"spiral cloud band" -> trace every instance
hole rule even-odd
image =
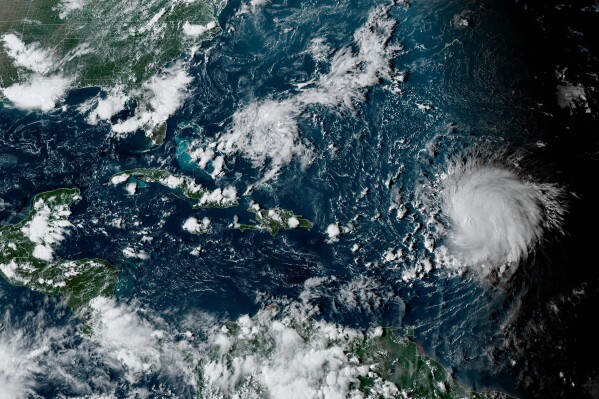
[[[516,264],[525,259],[542,241],[547,230],[560,230],[564,212],[562,190],[554,184],[537,182],[524,176],[507,163],[484,160],[475,157],[455,164],[442,177],[442,212],[448,220],[449,230],[447,236],[451,253],[463,264],[470,266],[486,266],[495,267]]]

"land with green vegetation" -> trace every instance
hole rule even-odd
[[[506,399],[510,397],[503,393],[494,391],[482,392],[471,391],[456,382],[445,368],[437,361],[419,352],[417,344],[405,337],[401,337],[391,328],[382,329],[382,334],[359,342],[353,347],[351,352],[359,358],[361,363],[370,364],[375,364],[374,373],[379,377],[394,384],[404,392],[407,398],[415,398],[462,399],[466,398],[475,399]],[[374,384],[374,379],[369,376],[358,376],[360,390],[368,394],[370,389]]]
[[[265,209],[260,209],[255,206],[251,206],[248,211],[255,213],[256,217],[255,224],[238,224],[236,227],[242,231],[249,230],[264,230],[270,232],[273,237],[277,235],[280,230],[285,230],[299,228],[311,229],[313,227],[313,223],[308,220],[303,218],[299,215],[296,215],[291,211],[279,208]]]
[[[110,181],[114,186],[122,183],[140,181],[144,183],[156,183],[171,189],[174,193],[180,197],[194,201],[193,208],[226,208],[238,205],[237,192],[233,187],[220,188],[210,191],[194,181],[192,177],[176,175],[162,169],[142,168],[138,168],[117,173],[110,178]]]
[[[325,397],[327,392],[336,392],[340,397],[433,399],[510,399],[505,393],[494,391],[474,392],[459,384],[437,361],[419,352],[417,344],[411,340],[409,331],[378,327],[365,332],[314,318],[316,309],[299,303],[291,303],[281,307],[276,304],[268,305],[252,317],[246,315],[221,327],[214,335],[199,368],[200,397],[244,397],[267,398],[270,394],[300,387],[314,397]]]
[[[48,295],[59,295],[65,298],[68,305],[75,309],[85,306],[92,299],[99,296],[112,296],[119,276],[118,270],[106,261],[101,259],[86,259],[70,260],[54,258],[54,249],[63,241],[71,226],[68,220],[70,213],[70,205],[79,198],[79,189],[62,188],[36,195],[33,200],[31,209],[26,218],[19,223],[0,227],[0,274],[12,284],[25,286]]]
[[[211,23],[227,1],[222,0],[171,1],[163,0],[105,0],[101,1],[77,0],[0,0],[1,15],[0,20],[0,87],[22,82],[22,72],[5,50],[1,38],[7,34],[16,34],[25,45],[37,44],[38,48],[50,52],[54,62],[49,74],[57,73],[75,79],[75,84],[84,87],[96,86],[110,88],[118,85],[131,88],[135,88],[155,74],[168,63],[180,57],[184,51],[198,41],[198,37],[185,34],[185,24],[209,26],[201,37],[206,37],[217,31]]]

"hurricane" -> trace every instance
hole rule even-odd
[[[599,342],[588,322],[596,316],[599,299],[599,271],[593,263],[594,226],[599,225],[592,175],[599,167],[599,101],[595,25],[599,24],[598,0],[565,1],[281,0],[0,0],[0,389],[0,399],[167,399],[360,399],[433,398],[458,399],[599,398]]]
[[[442,213],[448,221],[449,227],[447,234],[448,248],[450,252],[462,265],[504,270],[517,265],[525,260],[545,241],[549,232],[561,232],[565,207],[563,190],[558,184],[539,181],[528,175],[517,166],[518,162],[510,156],[504,157],[481,151],[452,164],[441,176],[441,201]]]

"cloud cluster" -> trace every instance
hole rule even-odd
[[[43,48],[38,42],[26,44],[20,37],[12,33],[7,33],[2,38],[3,45],[8,56],[12,59],[13,63],[23,74],[26,78],[19,83],[15,83],[5,88],[0,87],[0,91],[16,106],[23,109],[49,111],[53,109],[58,101],[63,97],[73,80],[60,74],[56,70],[59,65],[56,61],[52,50]]]
[[[314,309],[309,306],[293,303],[281,310],[275,305],[268,306],[253,317],[246,315],[242,316],[234,322],[214,331],[210,338],[209,346],[202,367],[202,390],[206,397],[261,397],[299,399],[317,398],[330,399],[375,397],[380,398],[395,397],[401,393],[395,385],[382,379],[373,371],[377,365],[361,363],[354,351],[366,339],[366,335],[360,331],[324,321],[317,321],[312,318]],[[369,395],[359,390],[358,377],[367,377],[373,381]]]
[[[155,129],[167,121],[170,116],[183,104],[188,94],[188,88],[193,79],[189,74],[182,63],[175,63],[174,65],[144,82],[139,90],[131,92],[131,96],[140,99],[134,116],[112,125],[113,132],[120,134],[133,132],[139,129],[143,129],[149,134]],[[126,100],[125,96],[119,92],[102,101],[108,101],[108,108],[111,112],[107,112],[103,115],[110,117],[121,110]],[[106,104],[99,101],[97,109],[91,114],[101,116],[100,108]],[[116,103],[116,107],[111,106]]]
[[[22,233],[30,239],[36,245],[33,252],[33,256],[40,259],[48,261],[52,260],[53,256],[53,247],[64,239],[68,228],[73,225],[67,220],[71,213],[68,204],[56,204],[51,207],[42,199],[39,199],[32,205],[36,215],[26,224],[21,229]]]
[[[281,100],[260,100],[252,102],[235,113],[231,129],[221,137],[218,148],[225,153],[239,152],[251,160],[256,167],[264,167],[268,160],[270,168],[262,178],[262,182],[272,179],[283,166],[291,162],[294,158],[299,159],[303,166],[307,165],[313,157],[313,152],[309,143],[300,137],[298,119],[310,105],[319,105],[335,108],[351,109],[356,103],[364,100],[367,89],[378,83],[382,79],[389,79],[392,73],[391,61],[398,47],[389,45],[396,23],[389,15],[390,6],[378,6],[371,11],[365,24],[355,32],[354,39],[357,51],[349,47],[342,48],[335,53],[331,61],[330,71],[313,81],[300,84],[301,91],[297,95]]]
[[[441,212],[448,221],[448,227],[446,231],[447,247],[442,247],[441,251],[448,250],[449,254],[463,265],[491,269],[498,269],[502,271],[511,266],[516,266],[528,257],[543,240],[547,231],[560,231],[565,211],[562,189],[555,184],[540,182],[526,175],[511,162],[509,157],[502,159],[485,151],[474,151],[463,160],[454,162],[440,178],[441,201]]]

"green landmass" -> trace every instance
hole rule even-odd
[[[178,176],[162,169],[142,168],[138,168],[117,173],[110,178],[110,182],[115,185],[129,181],[133,181],[137,180],[146,183],[158,183],[172,190],[178,196],[191,200],[196,200],[192,208],[226,208],[238,205],[236,190],[231,187],[211,191],[196,183],[193,178],[186,176]]]
[[[199,135],[202,131],[203,130],[200,126],[193,122],[189,121],[182,121],[177,124],[177,127],[182,130],[186,129],[190,129],[195,133]]]
[[[171,1],[165,0],[104,0],[100,1],[86,0],[73,1],[49,0],[0,0],[0,85],[5,87],[22,81],[24,76],[8,55],[1,40],[5,34],[15,34],[27,45],[38,43],[41,48],[52,51],[55,62],[49,74],[58,73],[75,79],[75,84],[81,87],[99,86],[112,88],[118,85],[131,88],[137,87],[170,62],[181,56],[185,50],[198,42],[198,38],[184,34],[184,24],[205,25],[215,21],[215,17],[227,2],[223,0]],[[215,26],[198,37],[207,38],[218,30]]]
[[[304,304],[290,303],[281,308],[276,304],[269,305],[252,317],[246,315],[221,327],[212,338],[198,369],[200,382],[199,397],[212,397],[233,398],[238,397],[269,398],[274,388],[279,394],[284,387],[295,386],[313,390],[309,393],[320,398],[328,389],[345,397],[356,397],[375,399],[389,398],[432,399],[508,399],[509,395],[496,391],[475,392],[457,383],[439,362],[419,352],[417,344],[398,329],[377,327],[366,332],[313,318],[316,310]]]
[[[158,146],[162,144],[166,138],[167,130],[167,122],[163,122],[154,128],[148,127],[144,129],[148,137],[152,142],[153,146]]]
[[[82,259],[76,260],[54,259],[53,250],[59,245],[70,226],[68,219],[70,213],[70,205],[79,198],[79,189],[60,188],[56,190],[39,194],[34,197],[31,210],[25,219],[18,224],[0,226],[0,274],[12,284],[25,286],[48,295],[61,295],[72,308],[84,307],[92,299],[99,296],[112,296],[119,276],[117,269],[103,259]]]
[[[376,364],[374,371],[377,376],[394,384],[407,394],[406,398],[417,398],[460,399],[464,398],[479,399],[489,399],[510,398],[506,394],[494,391],[482,392],[471,391],[456,382],[443,366],[435,360],[425,355],[420,354],[416,343],[407,338],[401,337],[392,328],[384,328],[380,336],[369,338],[357,343],[352,351],[359,359],[361,363],[370,364]],[[374,383],[374,378],[359,376],[360,390],[368,394]]]
[[[288,230],[288,229],[299,228],[311,229],[313,227],[313,223],[308,220],[303,218],[299,215],[296,215],[291,211],[279,208],[266,209],[256,209],[256,206],[252,206],[247,210],[256,214],[255,224],[239,224],[235,227],[242,231],[249,230],[265,230],[270,232],[273,237],[276,236],[281,229]]]

